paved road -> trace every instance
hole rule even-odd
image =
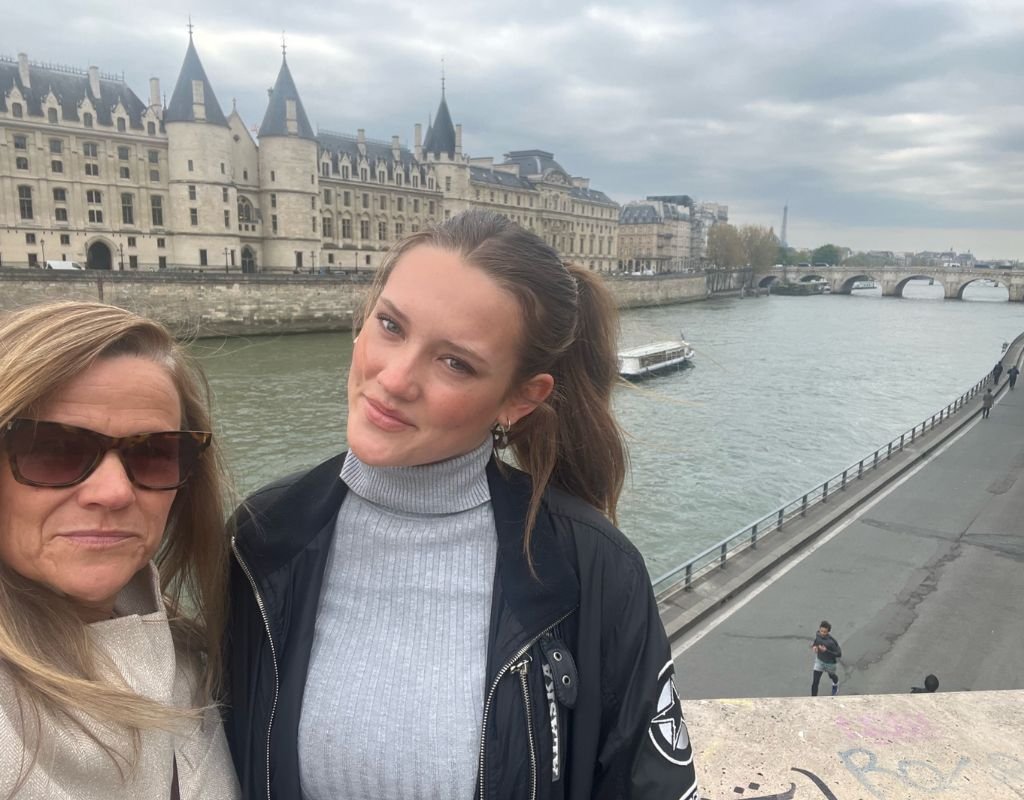
[[[827,539],[781,577],[770,576],[747,592],[760,592],[744,606],[743,594],[715,616],[674,643],[680,694],[693,698],[797,696],[809,694],[812,655],[808,647],[820,620],[828,619],[845,652],[839,670],[842,694],[905,693],[931,671],[940,678],[940,690],[1024,689],[1024,451],[1024,381],[1020,381],[1015,392],[1005,392],[987,420],[978,419],[889,493],[855,514],[851,522],[833,538]]]

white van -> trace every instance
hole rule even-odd
[[[45,263],[45,269],[58,270],[71,270],[78,271],[83,270],[86,268],[77,262],[53,260],[47,260]]]

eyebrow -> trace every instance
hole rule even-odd
[[[471,361],[479,368],[492,368],[490,361],[473,349],[447,339],[443,339],[436,342],[445,349],[451,350],[456,354]],[[402,325],[408,326],[409,318],[397,308],[393,302],[380,295],[378,301],[381,306]]]

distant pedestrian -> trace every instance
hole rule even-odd
[[[1015,364],[1007,370],[1007,375],[1010,389],[1013,390],[1015,386],[1016,381],[1020,373],[1020,371]]]
[[[992,371],[993,384],[998,385],[998,383],[1004,368],[1001,360],[995,364],[995,365]]]
[[[982,416],[984,420],[989,418],[990,411],[994,403],[994,397],[991,388],[987,388],[985,394],[982,399]]]
[[[827,621],[822,621],[811,647],[815,655],[811,692],[811,696],[817,696],[822,673],[827,671],[832,682],[831,694],[834,696],[838,694],[839,682],[837,671],[837,660],[842,657],[842,652],[839,644],[831,634],[831,624]]]
[[[912,687],[911,693],[933,693],[937,691],[939,684],[938,678],[934,674],[930,674],[925,677],[923,687]]]

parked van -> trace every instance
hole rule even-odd
[[[77,262],[53,260],[47,260],[45,263],[45,269],[58,270],[73,270],[78,271],[83,270],[86,268]]]

